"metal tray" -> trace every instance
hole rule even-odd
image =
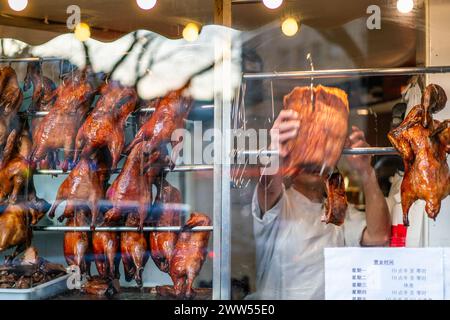
[[[67,279],[71,275],[67,274],[32,288],[24,289],[0,289],[0,300],[40,300],[49,298],[60,294],[68,290],[67,283]]]

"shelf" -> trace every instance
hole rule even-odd
[[[172,170],[169,168],[164,168],[165,173],[166,172],[191,172],[212,171],[214,166],[210,165],[187,165],[185,166],[177,166]],[[57,169],[55,170],[51,169],[47,170],[43,169],[45,170],[36,170],[35,174],[48,175],[54,175],[69,174],[70,172],[71,171],[63,172],[64,171]],[[121,169],[119,168],[120,169],[113,170],[112,173],[120,173]]]
[[[342,154],[347,155],[397,155],[398,153],[396,149],[392,147],[368,147],[366,148],[360,148],[344,149]],[[236,152],[235,154],[239,155],[250,156],[254,155],[261,156],[265,156],[278,155],[278,150],[245,150],[247,151]]]
[[[65,226],[32,226],[33,231],[40,231],[63,232],[71,232],[69,231],[78,232],[91,232],[90,226],[81,226],[77,227]],[[137,227],[127,227],[123,226],[115,227],[102,227],[98,226],[93,232],[98,232],[102,231],[104,232],[108,231],[113,232],[138,232]],[[180,232],[182,229],[182,227],[176,226],[171,226],[167,227],[143,227],[144,231],[174,232]],[[213,226],[199,226],[191,229],[187,229],[184,231],[191,232],[213,231]]]
[[[284,79],[290,79],[331,78],[348,78],[357,77],[380,76],[389,76],[412,75],[429,74],[450,73],[450,66],[432,66],[428,67],[393,68],[379,68],[357,69],[343,69],[327,70],[305,71],[279,72],[253,73],[244,73],[242,77],[245,80],[259,80],[268,79],[270,80],[275,79],[279,80]]]

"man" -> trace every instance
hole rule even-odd
[[[283,177],[279,174],[262,176],[255,192],[252,205],[256,243],[257,267],[257,293],[253,298],[264,299],[324,299],[324,262],[323,249],[327,247],[360,246],[383,246],[389,243],[391,225],[389,211],[384,197],[379,187],[374,170],[371,165],[371,155],[348,156],[349,163],[360,176],[366,201],[366,210],[365,215],[349,205],[345,222],[342,227],[321,222],[323,212],[324,186],[322,177],[302,173],[293,178],[292,184],[288,189],[283,183]],[[270,146],[272,150],[278,150],[282,161],[288,154],[287,142],[297,136],[299,125],[297,112],[291,110],[283,110],[276,120],[271,131],[271,141],[278,141]],[[352,127],[352,131],[346,142],[346,148],[367,147],[363,132],[356,127]]]

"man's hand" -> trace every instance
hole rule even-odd
[[[362,177],[366,177],[372,170],[371,161],[372,155],[351,155],[347,157],[348,161],[351,167],[357,171]],[[347,139],[345,144],[345,148],[352,148],[371,147],[365,140],[364,132],[356,126],[352,126],[352,131]]]
[[[296,137],[298,133],[299,128],[298,113],[293,110],[282,110],[279,115],[275,121],[273,126],[270,131],[271,141],[270,150],[278,150],[281,158],[284,158],[288,155],[289,151],[287,147],[288,142]]]

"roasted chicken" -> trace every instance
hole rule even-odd
[[[64,255],[68,265],[75,265],[79,267],[81,273],[90,275],[90,267],[92,259],[92,251],[90,237],[88,232],[74,231],[69,231],[64,233]],[[73,227],[89,226],[89,218],[86,210],[80,209],[75,209],[76,211],[67,219],[66,226]]]
[[[94,109],[80,128],[76,137],[74,161],[77,161],[79,155],[83,158],[89,157],[97,148],[107,147],[112,157],[112,169],[116,168],[120,158],[125,143],[124,130],[125,121],[136,106],[137,98],[137,93],[133,88],[121,86],[118,81],[112,81],[103,86],[100,91],[100,97],[96,104]]]
[[[149,250],[145,234],[141,232],[121,232],[121,255],[124,268],[125,280],[129,282],[134,279],[139,287],[142,287],[143,283],[142,278],[142,274],[149,257]],[[126,227],[140,227],[140,217],[135,211],[128,214],[125,224]]]
[[[438,112],[444,108],[447,100],[444,90],[436,85],[428,85],[423,95],[422,104],[415,106],[408,114],[402,123],[397,127],[389,132],[388,137],[393,146],[397,149],[403,159],[405,171],[401,187],[401,196],[404,225],[409,226],[408,212],[411,206],[416,200],[421,199],[426,202],[425,210],[430,218],[435,219],[440,210],[441,202],[450,192],[450,175],[447,160],[449,132],[447,128],[448,120],[442,123],[432,118],[432,113]]]
[[[31,160],[34,165],[45,157],[49,152],[54,151],[60,148],[64,148],[64,161],[61,167],[63,171],[67,171],[69,167],[69,163],[73,158],[73,153],[76,135],[86,115],[98,89],[98,82],[94,73],[89,68],[76,72],[66,78],[56,91],[57,98],[48,114],[41,121],[33,134],[34,149],[31,156]]]
[[[180,208],[176,207],[181,204],[181,192],[164,179],[155,183],[158,189],[158,193],[157,193],[151,214],[152,218],[152,226],[162,227],[177,226],[181,226],[180,212]],[[149,236],[150,250],[153,261],[161,271],[168,273],[169,271],[170,264],[178,237],[177,232],[150,232]]]
[[[0,252],[15,247],[15,249],[13,253],[5,259],[5,263],[11,263],[15,257],[31,245],[32,233],[31,226],[32,226],[38,223],[48,210],[50,206],[45,200],[37,199],[36,200],[12,205],[8,205],[2,214],[0,214]]]
[[[116,279],[105,278],[96,276],[90,278],[87,282],[82,285],[81,291],[86,294],[102,297],[102,296],[111,297],[116,294],[120,292],[120,282]]]
[[[329,177],[324,179],[326,188],[325,188],[327,196],[325,203],[325,211],[324,216],[322,220],[327,223],[331,223],[339,226],[343,224],[344,222],[348,205],[346,196],[344,180],[342,176],[339,172],[333,172]]]
[[[155,111],[148,121],[140,128],[134,139],[126,149],[125,153],[129,153],[139,142],[148,141],[148,148],[152,151],[164,146],[165,144],[172,143],[172,147],[182,141],[172,141],[172,135],[176,129],[182,128],[184,125],[184,121],[190,112],[192,105],[192,100],[189,98],[183,97],[183,94],[189,84],[180,89],[169,93],[158,104]]]
[[[193,287],[193,282],[199,273],[206,258],[209,238],[209,231],[192,232],[188,229],[201,226],[209,226],[211,222],[207,215],[199,213],[192,213],[189,219],[184,227],[184,231],[180,233],[170,264],[170,269],[169,274],[174,284],[175,296],[182,298],[193,298],[195,294]]]
[[[347,99],[347,95],[343,90],[336,88],[330,88],[318,85],[312,91],[310,87],[296,87],[291,93],[284,97],[284,108],[294,110],[299,113],[299,129],[297,137],[288,143],[289,153],[283,164],[283,176],[287,178],[295,177],[300,171],[328,176],[327,175],[332,172],[340,157],[344,146],[347,135],[349,111],[349,104]]]

